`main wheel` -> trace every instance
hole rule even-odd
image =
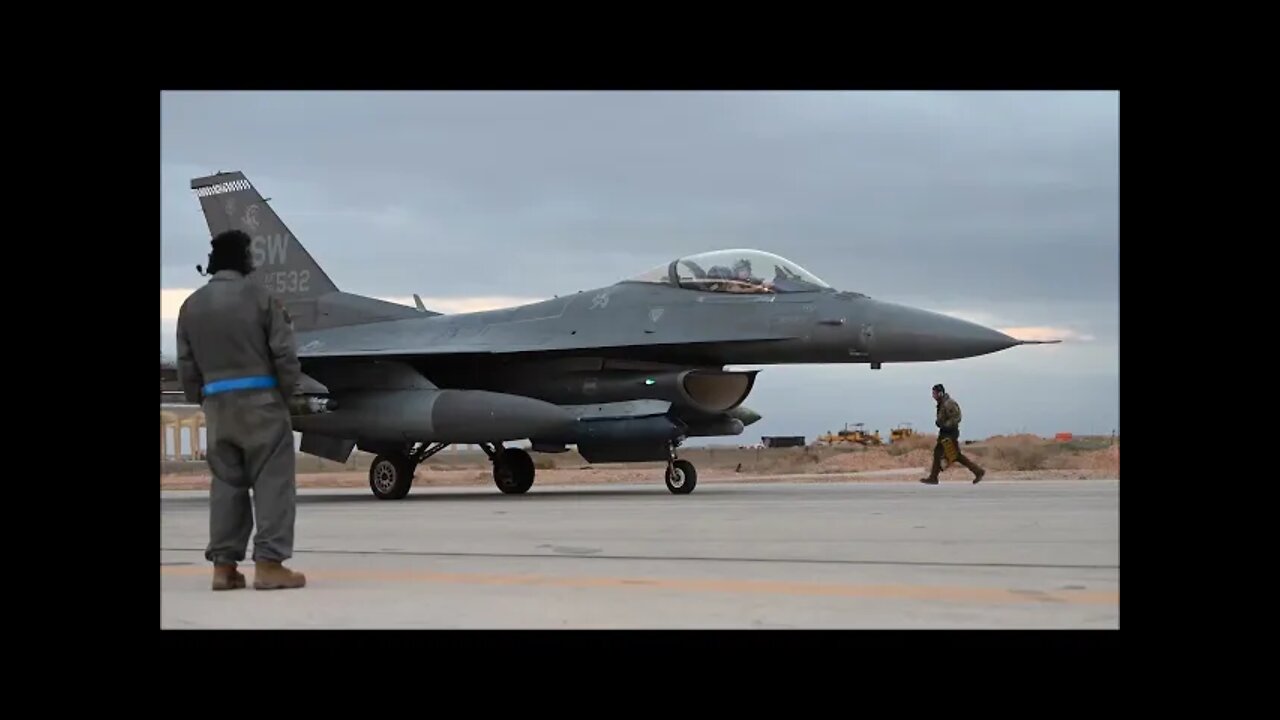
[[[375,497],[384,500],[402,499],[407,495],[411,487],[416,464],[406,456],[398,454],[378,455],[370,466],[369,476],[370,487]]]
[[[494,465],[493,472],[495,483],[503,493],[512,494],[519,494],[527,492],[533,484],[535,476],[535,467],[532,459],[527,452],[519,448],[507,448],[502,451]]]
[[[672,468],[666,472],[666,484],[670,492],[674,494],[687,494],[692,492],[696,486],[697,476],[695,467],[690,461],[681,459],[674,462]]]

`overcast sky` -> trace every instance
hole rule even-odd
[[[450,312],[520,303],[605,285],[684,255],[726,247],[755,247],[785,256],[836,287],[957,315],[1025,337],[1060,336],[1063,345],[1020,347],[982,358],[919,365],[766,367],[746,404],[765,417],[732,442],[756,442],[761,435],[815,435],[858,421],[883,433],[900,421],[932,430],[931,384],[943,381],[964,407],[966,438],[1016,432],[1108,433],[1119,427],[1118,94],[1109,92],[511,92],[437,93],[183,92],[162,95],[161,349],[173,353],[173,318],[184,295],[203,281],[193,267],[207,260],[209,234],[188,180],[220,170],[242,170],[342,290],[410,303],[416,291],[432,309]]]

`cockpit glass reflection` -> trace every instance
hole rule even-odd
[[[797,264],[771,253],[746,248],[714,251],[683,257],[667,265],[655,268],[631,279],[640,282],[663,283],[687,289],[710,292],[752,294],[810,292],[831,288],[828,284]]]

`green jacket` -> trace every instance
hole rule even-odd
[[[944,394],[937,404],[937,414],[936,425],[942,431],[950,433],[957,433],[962,417],[960,406],[951,396]]]

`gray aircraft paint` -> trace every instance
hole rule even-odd
[[[236,171],[191,180],[211,233],[237,228],[251,235],[257,278],[283,301],[293,320],[309,392],[319,385],[340,404],[333,413],[295,418],[295,427],[303,432],[303,450],[342,462],[356,445],[387,454],[411,443],[471,443],[529,439],[537,451],[574,443],[590,462],[667,458],[666,439],[737,433],[761,416],[743,406],[757,375],[722,371],[725,365],[836,363],[879,365],[888,362],[935,362],[984,355],[1028,343],[974,323],[825,286],[801,292],[738,294],[686,287],[689,282],[716,282],[721,276],[673,259],[664,285],[662,268],[610,285],[513,308],[449,315],[387,302],[340,291],[244,175]],[[784,258],[776,258],[778,288],[792,281],[781,268],[803,283],[804,269]],[[667,404],[658,411],[644,400]]]

